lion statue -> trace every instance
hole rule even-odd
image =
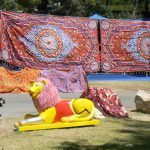
[[[91,100],[84,98],[80,98],[69,100],[65,100],[61,99],[59,93],[57,89],[50,80],[47,79],[42,77],[39,77],[36,81],[32,83],[31,87],[29,89],[29,93],[32,98],[34,104],[36,108],[39,113],[37,116],[31,115],[26,115],[24,120],[18,122],[18,125],[22,125],[26,124],[42,122],[47,123],[66,122],[70,122],[87,121],[92,120],[94,116],[95,111],[93,102]]]

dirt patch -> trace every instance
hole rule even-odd
[[[12,132],[14,125],[14,121],[15,119],[10,118],[12,119],[9,118],[2,118],[1,116],[0,121],[0,137],[4,137],[3,136],[8,134]]]
[[[150,123],[150,114],[148,114],[136,111],[136,110],[129,109],[127,110],[129,114],[129,116],[132,120],[143,121],[149,121]]]

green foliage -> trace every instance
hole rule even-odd
[[[86,12],[86,16],[89,16],[96,13],[99,14],[100,14],[106,17],[110,17],[110,11],[107,6],[99,1],[93,1],[93,3],[89,2],[85,4],[85,6],[87,11]]]
[[[9,0],[11,1],[5,0],[0,2],[2,3],[1,6],[1,10],[5,10],[9,11],[7,10],[14,11],[15,11],[17,6],[17,3],[13,2],[15,1]]]
[[[149,18],[150,11],[150,7],[149,0],[99,0],[0,0],[0,3],[1,9],[6,10],[16,10],[16,11],[21,9],[24,13],[25,12],[35,13],[35,11],[38,7],[38,13],[48,13],[54,15],[78,16],[84,17],[88,17],[93,14],[95,13],[100,14],[106,17],[111,18],[116,18],[114,19],[121,18],[137,18],[142,17]],[[44,6],[43,2],[44,3],[46,4]]]
[[[34,10],[36,2],[37,4],[38,2],[39,1],[31,0],[15,0],[17,4],[18,3],[21,7],[22,5],[21,9],[24,11],[32,13]]]
[[[4,4],[5,0],[0,0],[0,6],[2,6]]]
[[[80,0],[60,0],[60,7],[58,12],[57,10],[57,14],[62,15],[77,16],[83,16],[84,12],[84,6],[82,5],[81,4]]]

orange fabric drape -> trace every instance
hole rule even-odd
[[[16,93],[27,92],[31,80],[35,80],[39,75],[40,74],[40,70],[33,69],[27,68],[25,68],[19,71],[12,71],[5,69],[7,68],[1,67],[0,68],[0,93]]]

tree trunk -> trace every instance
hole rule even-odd
[[[139,0],[133,0],[133,6],[132,17],[135,18],[137,17],[138,5]]]

